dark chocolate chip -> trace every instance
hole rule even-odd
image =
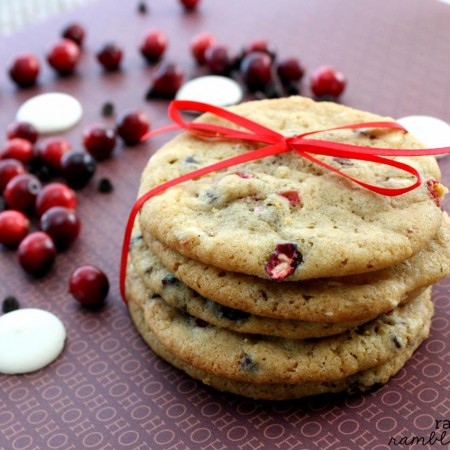
[[[392,340],[397,348],[399,349],[402,348],[402,345],[397,336],[394,335],[392,338]]]
[[[199,162],[194,158],[196,157],[191,156],[187,156],[184,161],[186,163],[194,164],[198,164]]]
[[[131,251],[136,243],[141,240],[143,240],[143,236],[141,235],[137,235],[139,236],[133,236],[130,240],[129,250]]]
[[[249,372],[256,372],[258,369],[258,363],[254,362],[250,355],[246,353],[244,353],[239,362],[240,368],[241,370]]]
[[[113,191],[113,186],[109,178],[101,178],[98,183],[98,184],[97,188],[100,193],[109,193]]]
[[[261,290],[258,292],[262,299],[265,301],[268,299],[268,296],[266,292],[262,290]]]
[[[137,10],[139,14],[147,14],[148,10],[148,7],[146,2],[144,1],[139,1],[138,5]]]
[[[209,202],[212,203],[216,202],[218,200],[218,196],[216,192],[209,190],[206,192],[206,196]]]
[[[172,274],[168,274],[162,279],[162,283],[163,287],[165,287],[173,285],[177,283],[178,283],[179,280],[173,275]]]
[[[115,111],[114,104],[111,102],[106,102],[102,105],[101,114],[104,117],[109,117],[114,115]]]
[[[239,310],[224,306],[214,302],[212,302],[215,315],[220,319],[224,318],[233,321],[244,321],[248,319],[250,315],[249,313]]]
[[[2,309],[3,313],[8,313],[12,311],[16,310],[20,308],[20,305],[16,297],[12,296],[8,296],[3,300]]]
[[[205,321],[201,319],[197,318],[195,318],[195,325],[201,328],[204,328],[208,326],[209,324]]]

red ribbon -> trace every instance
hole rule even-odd
[[[402,162],[386,158],[383,156],[418,156],[450,153],[450,147],[427,149],[401,149],[365,147],[309,138],[309,136],[322,132],[349,129],[381,128],[406,132],[408,131],[397,122],[381,121],[359,123],[312,131],[292,137],[287,137],[262,125],[222,108],[200,102],[175,100],[169,104],[168,115],[175,124],[155,130],[145,135],[142,140],[161,133],[181,129],[204,138],[238,140],[267,145],[264,147],[249,151],[190,172],[159,185],[142,195],[135,203],[130,213],[125,231],[121,257],[120,278],[121,295],[126,303],[125,286],[126,269],[132,230],[137,214],[146,201],[152,197],[180,183],[217,171],[244,163],[287,152],[294,151],[301,156],[332,171],[373,192],[389,196],[397,196],[408,192],[418,187],[422,182],[420,174],[414,167]],[[362,160],[391,166],[410,174],[416,179],[409,186],[398,188],[387,188],[363,182],[312,156],[313,154],[341,158]],[[181,115],[182,110],[212,113],[237,125],[241,128],[235,129],[218,125],[195,122],[186,122]]]

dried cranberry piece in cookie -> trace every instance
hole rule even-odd
[[[283,280],[294,272],[299,264],[303,261],[302,255],[298,250],[297,245],[293,243],[284,243],[282,244],[277,244],[268,261],[265,266],[265,270],[266,272],[272,280]]]
[[[245,179],[249,179],[254,177],[253,174],[249,173],[247,173],[240,171],[235,171],[237,172],[233,173],[241,178]]]
[[[279,193],[279,195],[285,198],[289,201],[292,206],[297,206],[300,202],[301,204],[301,198],[297,190],[287,190]]]
[[[447,191],[447,189],[441,184],[438,181],[431,179],[426,181],[426,186],[427,188],[431,197],[437,206],[442,209],[441,201]]]

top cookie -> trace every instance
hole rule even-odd
[[[284,154],[237,166],[190,181],[169,189],[146,202],[141,211],[139,222],[145,239],[155,238],[171,248],[190,258],[219,268],[269,279],[290,281],[368,272],[400,263],[422,249],[436,233],[442,220],[439,198],[426,181],[440,179],[440,173],[434,157],[397,158],[416,168],[422,175],[424,183],[412,192],[395,197],[389,197],[371,192],[301,157],[294,152]],[[318,103],[298,97],[285,99],[250,102],[234,107],[233,111],[286,135],[291,135],[353,123],[388,119],[332,103]],[[168,143],[151,158],[141,178],[140,195],[157,185],[198,168],[253,149],[254,145],[239,141],[202,139],[186,133]],[[325,132],[313,137],[371,147],[423,148],[411,135],[396,131],[366,129]],[[401,187],[411,184],[411,176],[392,167],[361,161],[319,157],[344,172],[366,182],[387,187]],[[203,122],[230,125],[208,114],[198,119]]]

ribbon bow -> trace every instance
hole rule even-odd
[[[288,137],[253,121],[220,107],[193,101],[174,100],[169,104],[168,113],[174,124],[153,131],[145,135],[142,140],[161,133],[181,129],[204,138],[235,140],[266,144],[266,146],[249,151],[190,172],[161,184],[150,190],[138,198],[131,211],[127,222],[122,250],[120,274],[120,288],[122,297],[126,302],[125,289],[125,276],[132,229],[136,216],[146,201],[152,197],[176,185],[201,176],[230,167],[271,156],[292,151],[303,157],[375,193],[390,196],[397,196],[408,192],[418,187],[422,182],[421,176],[417,169],[405,163],[384,157],[387,156],[418,156],[450,153],[450,147],[427,149],[400,149],[367,147],[309,138],[314,134],[336,130],[378,128],[408,131],[396,122],[385,121],[365,122],[312,131],[292,137]],[[416,180],[406,187],[388,188],[363,182],[311,155],[320,155],[341,158],[362,160],[391,166],[411,174]],[[186,122],[181,115],[182,110],[212,113],[240,127],[236,129],[218,125],[196,122]]]

